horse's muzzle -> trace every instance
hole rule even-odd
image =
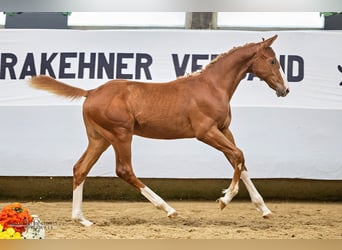
[[[280,97],[284,97],[290,92],[289,88],[287,88],[284,90],[277,89],[276,92],[277,96]]]

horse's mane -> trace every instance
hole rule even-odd
[[[201,69],[194,72],[185,74],[185,75],[180,77],[180,78],[185,77],[189,77],[196,76],[200,74],[208,68],[216,63],[221,59],[232,54],[236,51],[242,48],[248,47],[256,44],[254,43],[246,43],[245,45],[241,46],[236,46],[229,50],[230,51],[224,52],[220,54],[212,60],[206,66]]]

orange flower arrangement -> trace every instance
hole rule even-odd
[[[12,228],[17,232],[21,233],[25,231],[27,226],[28,225],[32,222],[32,218],[29,213],[27,209],[23,207],[20,203],[14,203],[9,205],[8,205],[3,208],[0,214],[0,223],[2,226],[4,231],[8,229],[8,228]]]

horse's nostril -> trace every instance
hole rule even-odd
[[[288,87],[286,90],[286,94],[288,94],[290,91]]]

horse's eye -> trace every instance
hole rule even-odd
[[[274,59],[272,59],[270,63],[273,65],[276,64],[276,60]]]

